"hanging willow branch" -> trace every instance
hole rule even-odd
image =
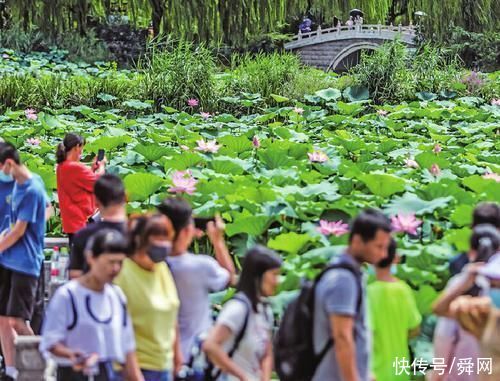
[[[89,17],[103,22],[109,15],[118,13],[129,17],[134,26],[147,27],[151,22],[156,33],[162,32],[186,37],[195,41],[216,42],[232,45],[243,45],[252,37],[275,31],[280,31],[283,25],[292,23],[308,12],[321,22],[332,24],[334,15],[345,23],[350,9],[359,8],[364,11],[366,23],[390,22],[406,24],[413,20],[414,11],[422,11],[428,14],[422,21],[430,33],[438,37],[443,35],[451,23],[471,31],[499,28],[500,7],[493,7],[496,0],[448,0],[444,1],[428,0],[6,0],[6,9],[9,13],[11,22],[17,22],[25,28],[35,25],[45,32],[53,35],[75,30],[83,34],[87,33]]]

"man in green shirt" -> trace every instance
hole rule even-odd
[[[413,292],[407,284],[392,275],[397,260],[396,253],[396,242],[392,240],[388,250],[388,257],[381,261],[375,266],[376,276],[376,281],[370,284],[367,289],[368,301],[368,310],[369,324],[373,334],[372,347],[372,359],[371,368],[376,381],[409,381],[413,370],[411,366],[408,339],[418,335],[421,321],[421,316],[417,308]],[[406,367],[396,366],[402,364],[408,365]]]

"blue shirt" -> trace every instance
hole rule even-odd
[[[369,381],[369,334],[366,323],[366,285],[363,278],[361,290],[362,294],[361,308],[358,312],[359,285],[354,275],[347,269],[332,269],[324,275],[317,285],[315,292],[314,321],[313,338],[315,353],[320,353],[324,348],[332,334],[330,320],[330,315],[342,315],[354,317],[354,336],[356,347],[355,358],[360,381]],[[333,347],[326,354],[317,368],[312,381],[343,381],[340,370]],[[339,257],[332,259],[334,263],[346,262],[361,271],[361,267],[351,255],[344,254]]]
[[[45,211],[48,200],[45,191],[44,183],[38,175],[33,174],[31,178],[21,185],[16,182],[13,189],[11,206],[10,211],[10,221],[13,226],[18,221],[28,222],[25,234],[11,247],[4,252],[0,254],[0,265],[11,270],[33,276],[39,277],[44,256],[43,252],[44,246],[45,224]]]
[[[5,182],[0,181],[0,233],[9,228],[10,222],[10,215],[11,201],[14,183],[15,181]]]

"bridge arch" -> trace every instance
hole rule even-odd
[[[400,25],[396,26],[390,25],[358,25],[352,26],[341,26],[325,29],[318,28],[317,30],[306,33],[300,33],[292,38],[284,47],[287,51],[291,51],[297,53],[304,64],[316,67],[325,70],[337,70],[342,69],[340,63],[346,62],[345,58],[350,55],[364,49],[374,50],[381,44],[387,41],[398,39],[409,47],[414,46],[415,30],[414,25],[404,26]]]
[[[339,52],[332,60],[330,64],[326,71],[335,70],[342,61],[351,54],[361,50],[376,50],[380,45],[376,43],[370,42],[357,42],[359,43],[354,43],[346,47]]]

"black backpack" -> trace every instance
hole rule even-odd
[[[199,338],[192,349],[192,356],[181,373],[175,377],[175,381],[217,381],[220,377],[222,373],[220,369],[217,369],[214,365],[203,352],[201,348],[203,343]],[[237,300],[241,302],[245,305],[246,311],[243,325],[242,327],[236,336],[232,347],[227,354],[231,359],[238,349],[240,344],[246,333],[252,308],[247,298],[237,293],[231,300]],[[205,363],[204,375],[196,374],[196,370],[192,368],[194,363],[200,361]]]
[[[281,381],[310,381],[323,358],[333,345],[332,337],[319,354],[315,354],[313,339],[315,292],[316,286],[323,276],[332,269],[344,269],[349,271],[355,276],[358,287],[357,313],[361,312],[362,292],[361,275],[358,269],[348,263],[343,262],[328,266],[312,281],[305,281],[297,298],[290,303],[284,313],[281,323],[274,340],[274,355],[276,371]]]

